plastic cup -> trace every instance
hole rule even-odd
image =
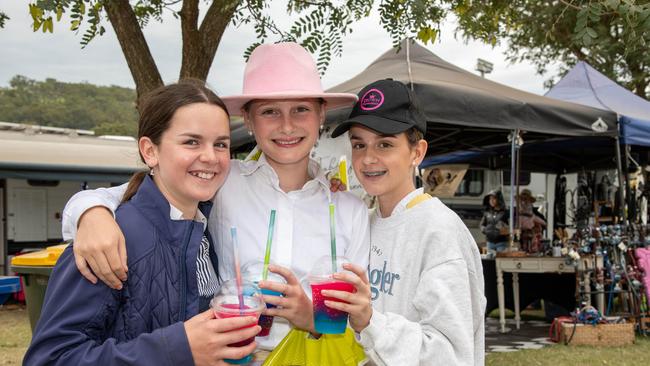
[[[243,267],[243,275],[244,279],[257,285],[262,279],[263,262],[251,262]],[[273,324],[274,318],[273,316],[261,315],[259,319],[258,325],[260,325],[261,329],[257,336],[260,337],[265,337],[269,336]],[[281,276],[275,273],[268,272],[267,281],[272,281],[282,283],[286,283],[286,280]],[[282,296],[283,294],[279,292],[267,289],[259,289],[263,295]],[[266,302],[266,308],[275,308],[276,306]]]
[[[217,318],[222,319],[236,317],[245,317],[250,316],[259,318],[265,305],[258,287],[252,283],[245,280],[242,284],[242,289],[244,306],[240,308],[237,286],[235,280],[228,280],[222,285],[219,292],[214,296],[211,302],[211,306]],[[240,365],[251,363],[253,355],[250,354],[240,359],[224,359],[227,363]],[[245,346],[254,341],[254,336],[245,340],[227,345],[231,347],[240,347]],[[254,323],[239,329],[256,326]]]
[[[344,333],[347,326],[348,313],[328,307],[324,304],[325,300],[334,301],[341,301],[334,298],[323,296],[321,290],[332,290],[354,292],[355,288],[352,284],[342,281],[335,280],[332,276],[332,266],[331,257],[327,256],[318,259],[308,277],[312,292],[312,301],[313,305],[315,330],[319,333],[324,334],[339,334]],[[341,265],[350,261],[343,257],[337,257],[337,272],[344,272]]]

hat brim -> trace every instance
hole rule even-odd
[[[528,195],[520,195],[519,199],[522,200],[528,201],[532,203],[536,202],[536,198]]]
[[[404,132],[415,126],[411,124],[401,122],[379,116],[369,115],[358,115],[353,118],[346,121],[338,125],[333,131],[331,136],[335,138],[343,134],[355,125],[361,125],[381,134],[394,135]]]
[[[241,116],[243,106],[247,103],[253,100],[268,100],[291,99],[317,99],[322,98],[326,103],[326,110],[330,110],[340,108],[353,106],[356,102],[358,98],[355,94],[345,93],[307,93],[304,91],[283,91],[276,93],[254,94],[247,94],[221,97],[227,108],[230,116]]]

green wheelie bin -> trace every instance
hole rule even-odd
[[[68,244],[47,247],[46,249],[13,257],[11,263],[11,270],[22,277],[24,289],[26,305],[32,331],[33,332],[40,316],[47,286],[50,275],[59,257]]]

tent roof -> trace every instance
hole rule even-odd
[[[328,90],[332,92],[345,92],[356,93],[367,84],[383,78],[391,78],[408,83],[412,81],[428,121],[427,138],[432,146],[430,154],[505,142],[507,131],[517,128],[527,132],[527,142],[550,135],[563,136],[614,136],[616,132],[616,115],[612,112],[557,100],[515,89],[483,78],[445,61],[417,43],[408,43],[404,41],[399,50],[393,49],[386,52],[355,77]],[[342,121],[350,110],[337,110],[327,116],[335,122]]]
[[[650,121],[650,102],[642,98],[608,78],[585,62],[580,61],[555,85],[545,94],[548,97],[568,101],[611,111],[636,119],[641,119]]]
[[[584,61],[580,61],[552,88],[545,95],[554,98],[612,111],[623,116],[621,134],[625,143],[650,146],[650,102],[638,96],[600,73]]]
[[[584,170],[611,169],[616,167],[614,145],[611,138],[605,137],[583,137],[579,138],[553,138],[538,142],[526,143],[521,147],[520,160],[521,170],[534,172],[557,173],[570,173]],[[509,170],[511,166],[511,144],[502,144],[486,147],[480,150],[461,150],[441,155],[426,157],[419,168],[426,168],[434,165],[460,163],[470,164],[474,167],[490,169],[500,169]]]

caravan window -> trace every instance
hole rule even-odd
[[[519,174],[519,185],[522,186],[529,185],[531,181],[531,173],[526,171],[520,171]],[[510,186],[510,170],[504,170],[503,173],[503,184],[506,186]]]
[[[454,195],[457,196],[479,196],[483,194],[484,188],[484,171],[477,169],[468,169],[457,190]]]

